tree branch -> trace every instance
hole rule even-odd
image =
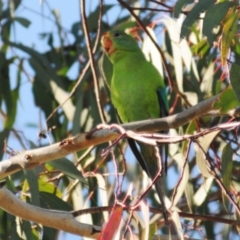
[[[55,160],[63,157],[69,154],[89,147],[98,145],[104,143],[108,141],[116,140],[120,135],[119,131],[116,130],[116,128],[112,129],[95,129],[89,133],[80,133],[73,137],[69,138],[57,143],[44,147],[31,150],[24,151],[6,160],[0,161],[0,179],[12,174],[18,171],[25,169],[30,169],[42,164],[51,160]],[[157,119],[153,119],[130,123],[121,125],[122,128],[126,130],[131,130],[139,133],[148,132],[154,132],[158,131],[167,130],[171,128],[177,128],[191,121],[192,120],[202,116],[212,110],[214,102],[218,100],[219,95],[216,95],[182,112],[168,117]]]
[[[19,199],[11,192],[5,188],[0,188],[0,205],[2,209],[15,216],[17,216],[26,220],[38,223],[39,224],[68,232],[70,233],[93,238],[97,238],[102,228],[95,226],[81,223],[75,220],[72,214],[67,212],[50,210],[45,209],[34,206],[24,202]]]

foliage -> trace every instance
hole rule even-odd
[[[119,223],[113,226],[120,232],[119,214],[123,216],[124,222],[123,230],[132,228],[134,233],[151,238],[155,234],[160,234],[185,235],[196,238],[218,239],[219,234],[223,240],[238,235],[239,229],[234,221],[239,219],[239,160],[238,128],[227,130],[223,128],[216,132],[210,130],[215,126],[237,120],[236,116],[229,115],[230,111],[238,107],[240,98],[239,81],[240,47],[238,30],[239,14],[238,1],[230,1],[200,0],[196,3],[188,0],[168,1],[131,1],[131,6],[125,1],[115,1],[113,5],[100,2],[87,16],[87,26],[83,17],[66,30],[62,26],[57,14],[53,11],[57,33],[49,32],[39,33],[49,50],[44,52],[14,40],[13,30],[17,23],[26,29],[32,22],[18,11],[22,4],[22,0],[12,0],[7,3],[0,0],[1,43],[0,48],[0,99],[2,126],[0,134],[1,158],[16,154],[14,147],[8,143],[14,138],[23,145],[27,144],[34,148],[51,144],[41,139],[33,143],[19,135],[18,131],[26,132],[34,126],[43,138],[47,136],[57,142],[80,132],[87,132],[102,122],[101,111],[109,124],[118,122],[115,111],[110,101],[110,94],[107,86],[112,72],[112,66],[103,55],[99,42],[99,35],[112,28],[125,29],[137,39],[146,56],[159,70],[164,77],[168,88],[170,114],[178,113],[212,96],[222,93],[209,114],[176,129],[170,129],[170,136],[178,135],[187,136],[206,130],[210,134],[178,143],[169,144],[168,171],[166,182],[166,193],[172,205],[172,219],[174,228],[169,229],[164,223],[160,215],[154,214],[149,206],[158,207],[158,201],[152,189],[146,197],[148,204],[140,203],[141,210],[133,214],[131,209],[113,208],[110,219],[117,218]],[[127,142],[123,140],[114,145],[108,155],[103,155],[101,151],[107,147],[107,143],[69,155],[65,158],[52,161],[34,169],[20,171],[8,177],[6,187],[22,200],[40,207],[68,211],[89,207],[91,212],[91,208],[119,203],[133,205],[134,201],[146,190],[150,183],[137,164],[127,146]],[[0,235],[2,239],[21,239],[25,236],[29,239],[55,239],[59,231],[21,220],[17,217],[0,209]],[[47,129],[38,128],[42,124],[36,115],[36,122],[28,124],[25,129],[18,129],[16,124],[22,116],[18,110],[21,100],[20,91],[26,77],[31,84],[35,106],[43,114]],[[100,210],[97,214],[90,214],[88,223],[101,226],[108,221],[108,213]],[[74,66],[78,69],[75,77],[69,77],[69,72]],[[94,54],[94,61],[90,64],[89,50]],[[28,73],[30,68],[35,73],[32,80]],[[89,46],[84,24],[91,41]],[[130,194],[132,199],[122,199]],[[13,75],[12,69],[13,65],[16,70]],[[87,217],[81,215],[80,221]],[[127,10],[127,14],[120,13]],[[126,228],[127,223],[131,228]],[[67,40],[71,36],[72,41]]]

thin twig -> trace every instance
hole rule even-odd
[[[102,124],[106,122],[102,106],[101,105],[99,93],[100,89],[97,75],[96,64],[93,55],[91,40],[90,39],[88,26],[87,22],[87,18],[85,10],[85,0],[81,0],[81,7],[80,11],[81,11],[82,22],[84,33],[86,38],[86,42],[88,53],[90,60],[91,68],[93,76],[94,83],[95,89],[95,94],[98,108]]]
[[[240,225],[240,221],[223,218],[218,215],[206,215],[198,214],[183,212],[178,212],[179,216],[184,217],[190,219],[206,221],[218,222],[219,223],[225,223],[234,226],[238,226]],[[92,214],[101,212],[106,211],[112,211],[110,210],[114,207],[110,205],[111,206],[93,207],[86,209],[78,210],[70,212],[73,216],[73,217],[77,217],[84,214],[88,214],[90,213]],[[159,214],[157,213],[162,213],[162,212],[159,208],[149,207],[149,211],[152,213]],[[128,205],[125,204],[123,207],[124,210],[128,211],[132,211],[132,206]],[[140,207],[133,209],[136,211],[141,211]]]
[[[46,121],[46,122],[56,113],[58,109],[64,105],[73,95],[83,79],[90,65],[91,61],[90,59],[86,64],[81,73],[76,83],[70,93],[67,99],[61,103],[58,107],[56,107],[48,117]],[[98,26],[96,38],[93,49],[92,54],[94,54],[96,52],[98,44],[100,37],[101,20],[102,14],[102,0],[100,0],[100,10],[98,22]]]
[[[156,4],[161,6],[172,10],[174,8],[166,4],[159,1],[153,0],[149,0],[152,2],[156,3]]]
[[[155,8],[141,7],[133,7],[130,9],[135,10],[142,10],[146,11],[147,10],[152,11],[167,12],[169,13],[170,12],[171,14],[172,10],[159,9]]]
[[[76,168],[80,163],[81,165],[81,163],[85,158],[94,148],[93,146],[91,147],[89,147],[81,156],[78,160],[76,164]]]

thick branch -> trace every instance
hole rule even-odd
[[[87,237],[96,238],[101,230],[101,228],[92,225],[80,223],[81,222],[76,221],[71,213],[60,211],[49,210],[33,206],[18,199],[15,195],[5,188],[0,188],[0,198],[1,208],[5,210],[11,214],[36,223],[42,224],[49,227],[65,231],[70,233],[79,235]]]
[[[33,168],[43,163],[63,157],[71,153],[93,146],[109,141],[115,140],[120,136],[116,129],[101,129],[99,130],[93,131],[91,135],[88,133],[81,133],[71,138],[66,139],[59,143],[52,144],[52,145],[22,152],[9,159],[0,162],[0,179],[23,169],[28,169]],[[121,125],[124,129],[139,132],[153,132],[163,130],[167,130],[171,128],[177,128],[185,124],[194,119],[202,116],[212,110],[214,102],[218,100],[219,95],[216,95],[180,113],[164,118],[147,120],[125,124]],[[90,135],[90,138],[85,137]]]

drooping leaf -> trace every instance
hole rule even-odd
[[[49,181],[49,178],[45,175],[41,175],[38,180],[38,186],[39,192],[46,192],[52,194],[54,193],[56,197],[60,198],[62,197],[62,193],[59,188],[57,188],[55,184],[53,182]]]
[[[36,206],[40,206],[39,196],[38,181],[37,175],[36,173],[36,169],[29,169],[31,170],[26,170],[25,173],[28,183],[29,187],[29,190],[31,194],[31,203]]]
[[[194,190],[193,185],[192,183],[188,182],[185,187],[185,197],[186,195],[187,204],[189,208],[190,212],[193,212],[194,199],[193,198],[194,194]]]
[[[49,164],[59,170],[66,174],[68,176],[74,179],[78,179],[80,181],[85,184],[87,184],[87,182],[83,177],[81,173],[71,161],[65,158],[62,158],[54,161],[50,161]]]
[[[42,208],[55,210],[64,211],[71,211],[73,210],[71,206],[67,203],[61,199],[59,198],[54,194],[53,194],[46,192],[39,192],[40,202]]]
[[[150,221],[149,212],[150,214],[149,210],[149,207],[146,202],[142,201],[140,204],[140,208],[141,210],[142,216],[144,227],[144,229],[141,234],[141,238],[144,239],[151,239],[150,236],[149,221]]]
[[[177,18],[181,12],[184,5],[188,4],[189,2],[189,0],[178,0],[175,5],[174,8],[174,17]]]
[[[204,182],[203,183],[198,189],[193,198],[194,200],[195,205],[197,206],[201,206],[206,199],[208,193],[211,188],[212,184],[214,180],[214,177],[207,177],[209,178],[204,178]]]
[[[149,230],[149,239],[153,239],[153,237],[155,233],[158,229],[157,223],[152,223],[151,225],[150,223]]]
[[[187,162],[184,161],[187,161],[186,156],[185,156],[180,153],[179,153],[175,155],[174,154],[174,159],[177,161],[179,169],[181,176],[174,190],[174,193],[172,199],[172,206],[178,205],[177,204],[182,196],[185,190],[187,184],[189,180],[189,166]]]
[[[196,155],[196,162],[199,169],[201,173],[204,177],[208,178],[212,177],[212,176],[209,171],[209,167],[208,166],[207,161],[204,154],[200,148],[198,147]],[[201,145],[202,149],[207,153],[210,145],[214,138],[218,135],[219,131],[215,131],[203,136],[198,139],[199,145]]]
[[[203,56],[209,51],[210,47],[207,41],[207,39],[203,38],[205,39],[202,39],[191,47],[192,51],[195,53],[201,55],[199,56]]]
[[[98,240],[108,240],[115,239],[113,238],[115,234],[118,230],[122,217],[123,210],[121,206],[114,206],[111,213],[110,217],[108,221],[98,238]]]
[[[172,216],[173,221],[175,225],[176,229],[178,233],[178,235],[180,240],[184,240],[183,229],[180,219],[179,213],[177,211],[173,211]]]
[[[10,65],[14,60],[14,58],[8,60],[5,54],[6,53],[0,52],[0,100],[0,104],[5,103],[6,108],[4,126],[5,129],[11,129],[15,121],[17,104],[18,97],[19,85],[18,86],[15,91],[12,91],[10,83]]]
[[[34,234],[32,231],[32,227],[30,223],[30,222],[23,219],[22,218],[20,222],[19,220],[20,224],[21,231],[21,235],[24,239],[24,237],[27,239],[38,240],[39,238],[35,235]]]
[[[6,149],[5,149],[7,145],[6,145],[10,131],[9,129],[6,129],[0,132],[0,151],[1,149],[0,154],[0,158],[1,160],[4,153],[5,153]]]
[[[213,108],[219,110],[220,110],[221,113],[226,113],[226,112],[235,108],[239,106],[240,104],[235,94],[235,93],[231,87],[229,87],[229,88],[222,92],[219,97],[217,101],[215,103],[214,101]]]
[[[191,30],[191,27],[195,21],[199,19],[200,14],[204,12],[217,1],[215,0],[199,0],[191,11],[189,12],[182,25],[180,37],[181,35],[181,38],[187,37]]]
[[[217,33],[218,33],[216,28],[220,26],[220,24],[227,13],[229,9],[229,8],[233,6],[233,2],[230,2],[226,1],[224,2],[220,2],[216,4],[209,7],[204,18],[203,25],[203,33],[207,38],[209,45],[213,45],[212,44],[214,40],[215,42]]]
[[[230,190],[230,186],[232,173],[233,167],[233,158],[232,160],[233,155],[233,151],[229,142],[223,149],[222,156],[222,168],[221,166],[222,174],[222,179],[224,186],[228,192]],[[228,204],[228,199],[222,191],[223,202],[225,206],[226,209],[228,209],[227,202]]]
[[[96,32],[97,30],[97,26],[96,22],[97,24],[99,17],[99,13],[100,7],[101,6],[97,5],[96,9],[90,13],[90,15],[88,17],[88,21],[89,31]],[[105,16],[103,15],[109,11],[107,10],[109,10],[115,5],[111,4],[104,4],[103,6],[103,10],[102,15]]]
[[[239,65],[235,63],[233,64],[232,65],[230,71],[230,80],[232,87],[232,88],[235,93],[235,94],[239,101],[240,103],[240,77],[239,79],[240,75],[240,65]]]
[[[238,22],[238,12],[233,9],[235,8],[230,8],[229,11],[232,14],[227,14],[223,27],[223,30],[221,42],[221,59],[222,65],[226,65],[227,63],[227,59],[229,54],[229,50],[237,30]]]
[[[208,65],[206,70],[205,71],[205,72],[202,77],[202,81],[200,87],[202,92],[207,95],[210,95],[212,90],[212,87],[214,79],[214,74],[215,68],[214,70],[215,66],[213,62],[212,63]]]
[[[183,91],[183,70],[182,59],[181,48],[180,48],[178,43],[179,41],[179,35],[180,29],[178,24],[177,23],[177,22],[170,18],[162,20],[165,25],[168,31],[170,39],[171,39],[171,48],[173,57],[175,72],[176,80],[178,84],[178,87],[180,91]]]
[[[95,176],[97,180],[99,191],[98,189],[99,193],[99,198],[101,202],[102,205],[105,206],[108,204],[108,198],[106,190],[105,192],[105,187],[107,183],[104,177],[100,174],[95,174]],[[103,216],[105,221],[108,221],[109,217],[109,214],[107,212],[103,212]]]
[[[27,28],[28,28],[31,23],[28,19],[21,17],[16,17],[12,20],[14,20],[18,22],[23,26]]]
[[[151,62],[156,68],[159,72],[162,77],[163,75],[163,68],[162,63],[161,56],[158,50],[152,41],[147,34],[144,37],[142,46],[142,50],[147,60]],[[157,41],[157,37],[155,33],[152,28],[147,27],[149,33],[155,41],[156,43]]]
[[[57,239],[58,235],[59,235],[59,231],[56,229],[44,226],[43,229],[43,233],[42,240]]]

